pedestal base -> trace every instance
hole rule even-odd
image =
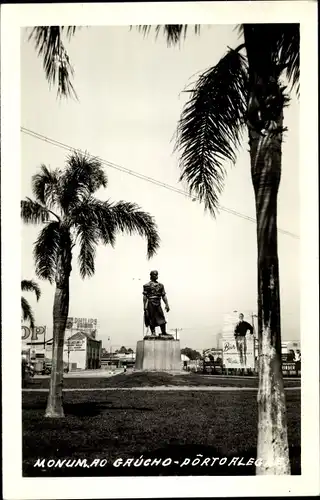
[[[181,372],[181,360],[180,341],[172,339],[159,339],[159,337],[152,338],[148,337],[149,338],[137,342],[135,368],[135,370],[144,371],[154,371],[177,372]]]

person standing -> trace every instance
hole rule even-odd
[[[236,342],[237,351],[239,352],[241,368],[244,369],[246,366],[246,356],[247,350],[246,339],[246,335],[248,331],[253,335],[253,327],[251,324],[244,320],[244,316],[241,312],[239,315],[239,321],[236,325],[234,330],[234,334]]]
[[[170,311],[168,301],[164,287],[164,285],[158,282],[158,271],[155,270],[150,272],[150,281],[143,286],[143,294],[144,316],[145,326],[150,328],[152,336],[155,336],[155,330],[158,325],[160,327],[162,335],[167,335],[166,330],[166,320],[161,305],[161,299],[164,301],[166,313]]]

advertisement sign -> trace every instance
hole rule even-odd
[[[288,362],[286,363],[282,363],[282,370],[285,372],[295,372],[296,370],[296,363],[292,362]]]
[[[22,337],[20,338],[23,340],[35,341],[39,340],[39,336],[42,341],[44,339],[40,337],[44,336],[46,333],[46,326],[35,326],[33,330],[29,327],[25,326],[21,326]]]
[[[71,340],[65,339],[64,344],[64,350],[65,352],[78,351],[85,351],[86,347],[86,339],[73,339]],[[46,344],[46,352],[52,352],[53,345],[52,342]]]
[[[91,318],[87,318],[69,317],[67,321],[66,328],[66,330],[69,330],[70,332],[81,331],[90,335],[95,338],[97,329],[97,319]]]
[[[65,343],[65,351],[84,351],[85,349],[86,343],[86,339],[76,339],[72,340],[67,340]]]
[[[226,369],[255,369],[254,351],[253,336],[243,338],[223,341],[223,363]]]
[[[293,351],[289,353],[282,353],[282,371],[283,375],[287,376],[290,375],[299,375],[301,372],[301,355],[300,351],[298,352],[293,352]]]

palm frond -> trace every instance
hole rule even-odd
[[[42,164],[40,167],[40,172],[32,176],[32,187],[33,193],[37,201],[43,205],[47,206],[49,208],[53,208],[59,201],[59,173],[57,170],[53,171],[49,169],[46,165]]]
[[[140,207],[133,203],[121,201],[110,205],[110,210],[112,213],[114,221],[115,221],[116,229],[124,233],[133,234],[137,234],[147,239],[147,254],[148,258],[154,256],[160,244],[160,239],[157,227],[153,217],[149,214],[142,211]]]
[[[90,223],[90,217],[86,221],[82,220],[82,223],[78,223],[77,228],[77,237],[79,240],[80,249],[78,259],[80,274],[82,278],[90,277],[94,274],[95,270],[95,262],[96,246],[99,240],[100,235],[98,229],[95,225]]]
[[[35,322],[33,312],[31,307],[27,300],[23,297],[21,297],[22,319],[23,318],[24,321],[29,321],[31,329],[33,329],[35,325]]]
[[[191,27],[190,25],[140,25],[136,27],[144,36],[148,36],[153,27],[155,31],[155,36],[157,39],[162,30],[162,32],[166,39],[168,46],[176,45],[180,42],[182,38],[185,39],[188,31]],[[196,35],[200,34],[200,25],[193,25],[193,28]]]
[[[50,212],[44,207],[39,203],[34,201],[27,197],[26,199],[21,201],[21,217],[24,223],[29,224],[38,224],[43,223],[48,221],[50,217]]]
[[[239,38],[242,37],[243,37],[244,33],[243,26],[243,24],[239,24],[235,26],[235,29],[238,34]]]
[[[70,26],[64,27],[66,26],[61,26],[61,32],[66,32],[67,38],[70,40],[75,34],[77,30],[81,29],[81,27],[77,26]]]
[[[299,94],[300,66],[300,24],[281,24],[282,29],[278,38],[278,43],[279,63],[286,68],[285,69],[287,79],[291,82],[292,88],[296,89],[298,96]]]
[[[69,57],[62,40],[62,34],[66,27],[58,26],[40,26],[32,29],[29,39],[34,41],[38,56],[42,58],[45,74],[50,86],[57,85],[57,91],[58,97],[73,97],[77,99],[75,90],[71,82],[71,78],[74,74],[73,68],[70,62]],[[67,33],[68,39],[75,34],[75,27],[67,27]]]
[[[45,279],[52,283],[54,279],[56,270],[57,258],[60,247],[60,243],[61,227],[60,223],[56,221],[51,221],[41,231],[35,243],[33,252],[35,261],[35,268],[37,276],[42,279]]]
[[[38,302],[38,299],[39,301],[41,295],[41,291],[38,284],[32,280],[22,280],[21,283],[21,290],[24,291],[30,291],[35,293]]]
[[[80,245],[80,249],[78,261],[82,278],[93,275],[95,270],[94,262],[96,249],[96,246],[101,240],[103,244],[110,244],[114,246],[117,231],[131,234],[135,233],[147,238],[147,250],[148,258],[151,258],[155,253],[160,243],[156,225],[153,218],[148,214],[144,212],[135,204],[121,201],[117,203],[104,202],[90,198],[73,210],[69,223],[76,227],[76,240]]]
[[[192,91],[192,97],[185,105],[178,125],[175,149],[180,152],[180,167],[182,171],[180,179],[187,181],[190,194],[195,195],[204,203],[205,208],[215,215],[218,204],[218,198],[223,188],[226,171],[224,165],[226,159],[234,163],[236,159],[236,151],[240,144],[247,103],[247,71],[245,58],[236,50],[229,50],[227,54],[220,60],[218,64],[201,75]]]
[[[90,197],[81,204],[77,206],[72,210],[69,222],[70,226],[73,226],[77,228],[77,236],[81,231],[82,226],[86,228],[88,225],[96,228],[97,234],[102,243],[106,245],[109,244],[113,247],[115,243],[116,231],[116,226],[113,212],[110,208],[109,202],[103,202],[94,198]]]
[[[101,187],[107,187],[107,177],[105,173],[100,160],[91,156],[87,153],[82,153],[75,151],[67,159],[67,165],[61,177],[60,196],[60,200],[61,206],[66,213],[73,207],[81,203],[89,196]]]

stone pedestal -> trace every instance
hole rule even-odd
[[[154,371],[177,372],[181,372],[182,369],[181,364],[180,340],[174,340],[173,337],[164,338],[159,336],[160,337],[149,337],[137,342],[135,368],[135,370],[142,371]]]

